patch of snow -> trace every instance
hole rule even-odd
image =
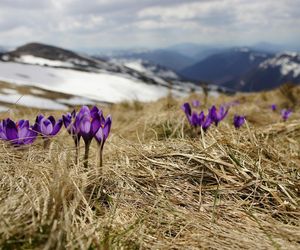
[[[20,105],[34,108],[52,110],[66,110],[69,108],[68,107],[64,105],[48,99],[34,96],[32,95],[26,95],[14,94],[6,95],[0,94],[0,101],[8,103]]]
[[[147,69],[142,65],[142,61],[141,60],[137,60],[135,61],[129,61],[124,63],[125,66],[132,69],[142,73],[147,72]]]
[[[284,54],[279,54],[274,57],[267,60],[263,62],[258,66],[263,69],[267,69],[269,67],[275,68],[276,67],[280,67],[280,71],[282,75],[286,75],[293,74],[293,77],[297,77],[300,76],[300,62],[292,59],[291,56],[291,54],[283,53]],[[294,54],[295,53],[292,53],[293,57],[299,56],[298,55],[298,53]]]
[[[10,56],[8,55],[3,55],[2,58],[2,60],[7,61],[11,60],[10,59]]]
[[[105,72],[97,73],[77,71],[70,69],[64,69],[47,67],[43,67],[12,62],[0,62],[0,79],[9,82],[11,82],[22,85],[30,85],[45,89],[92,99],[105,102],[118,102],[126,100],[153,101],[165,96],[168,94],[168,88],[157,85],[147,84],[140,80],[127,76]],[[21,77],[26,74],[27,78]]]
[[[87,61],[81,60],[77,58],[73,58],[66,60],[72,64],[72,65],[75,64],[84,66],[88,66],[89,64]]]
[[[0,112],[6,112],[10,109],[8,107],[4,106],[0,106]]]
[[[283,52],[283,54],[293,57],[297,57],[299,54],[296,52],[290,51],[287,51]]]
[[[45,91],[38,89],[32,88],[34,89],[30,89],[30,92],[35,95],[44,95],[47,93]]]
[[[15,59],[15,61],[28,64],[34,64],[44,66],[61,67],[71,67],[75,66],[73,64],[69,62],[65,62],[57,60],[50,60],[45,58],[37,57],[30,55],[21,55],[20,57]]]
[[[57,102],[70,105],[92,105],[96,103],[86,98],[76,96],[68,99],[59,98],[61,99],[56,99]]]
[[[19,92],[17,90],[13,89],[5,88],[1,88],[1,92],[5,94],[18,94]]]

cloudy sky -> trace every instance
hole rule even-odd
[[[248,45],[263,41],[280,44],[298,45],[300,40],[300,0],[295,0],[0,0],[0,45],[6,45],[15,46],[34,41],[43,42],[74,49],[91,48],[105,48],[162,47],[180,43],[190,42],[204,44],[233,45]]]

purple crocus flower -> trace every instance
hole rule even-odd
[[[75,145],[75,163],[77,163],[78,165],[79,157],[79,153],[80,139],[81,137],[79,131],[75,126],[76,111],[74,110],[70,113],[68,113],[62,116],[63,123],[68,132],[72,137]]]
[[[85,143],[84,167],[88,167],[88,162],[89,148],[92,140],[99,129],[104,118],[103,119],[102,111],[101,111],[95,106],[91,109],[90,109],[86,106],[82,106],[82,107],[78,113],[76,114],[73,126],[76,135],[82,137]]]
[[[112,121],[112,119],[110,115],[109,114],[105,120],[101,112],[100,116],[101,115],[102,116],[101,121],[101,125],[96,134],[95,133],[95,138],[98,143],[100,152],[99,152],[100,154],[99,167],[102,167],[102,160],[103,150],[104,144],[110,132]]]
[[[208,129],[213,122],[213,120],[211,118],[209,114],[205,117],[204,118],[201,124],[202,129],[205,131]]]
[[[73,109],[72,113],[68,113],[62,116],[63,123],[69,134],[72,135],[74,142],[77,147],[80,140],[80,136],[79,131],[80,130],[76,129],[75,124],[76,111],[74,110]]]
[[[191,107],[189,103],[184,103],[181,108],[182,108],[183,112],[184,111],[187,118],[190,124],[195,127],[199,125],[198,122],[198,114],[196,112],[192,112]]]
[[[75,132],[79,134],[82,137],[86,144],[89,144],[100,127],[101,125],[101,112],[95,105],[91,110],[86,106],[82,106],[82,107],[78,113],[75,118],[74,127],[75,125]]]
[[[234,115],[233,122],[233,123],[236,129],[237,127],[237,129],[240,128],[245,122],[245,116]]]
[[[276,104],[272,104],[271,107],[272,111],[276,111],[277,109],[277,105]]]
[[[203,111],[202,110],[199,114],[195,112],[192,112],[191,107],[189,103],[184,103],[182,106],[182,110],[184,111],[189,122],[191,126],[196,127],[202,127],[205,132],[211,124],[212,124],[214,120],[211,118],[211,114],[208,114],[206,117]]]
[[[34,123],[33,130],[37,132],[41,135],[43,139],[47,139],[48,138],[56,135],[60,130],[62,126],[63,121],[62,119],[58,119],[57,122],[53,116],[50,116],[47,118],[42,115],[38,115],[36,118],[35,125]]]
[[[2,121],[0,127],[0,135],[1,139],[8,141],[9,141],[15,146],[21,146],[25,145],[32,144],[36,138],[37,134],[36,132],[32,130],[32,125],[31,127],[28,120],[20,120],[17,122],[15,122],[8,118],[8,119]]]
[[[193,100],[192,103],[193,107],[197,108],[198,107],[200,106],[200,101],[198,100]]]
[[[224,106],[221,106],[219,110],[217,110],[217,108],[213,105],[210,109],[209,111],[209,115],[210,119],[214,122],[216,126],[218,125],[220,121],[221,121],[225,118],[227,114],[229,109],[227,108],[226,110]]]
[[[292,113],[293,112],[289,109],[283,109],[281,112],[281,116],[283,120],[284,121],[285,121],[289,118]]]

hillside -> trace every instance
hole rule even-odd
[[[297,84],[300,83],[300,54],[295,52],[285,52],[277,54],[273,57],[261,63],[255,68],[250,71],[246,74],[236,79],[232,82],[225,83],[224,86],[234,86],[234,89],[245,91],[258,91],[275,88],[279,86],[284,83],[289,82]]]
[[[196,85],[190,82],[184,81],[180,78],[170,80],[166,75],[158,74],[150,70],[146,72],[142,72],[120,63],[114,63],[110,61],[95,58],[80,54],[64,49],[48,45],[36,43],[31,43],[20,47],[13,51],[7,52],[0,55],[0,80],[19,85],[37,87],[49,91],[53,91],[88,99],[92,101],[105,102],[113,103],[128,100],[150,101],[158,99],[167,95],[170,91],[170,85],[174,94],[180,96],[188,93],[193,89],[200,89]],[[169,72],[169,76],[172,71],[165,69],[159,71]]]
[[[111,133],[105,145],[102,170],[97,164],[97,144],[92,143],[88,168],[84,169],[82,157],[78,163],[74,162],[74,152],[73,141],[65,129],[52,139],[49,148],[44,149],[41,137],[31,147],[19,148],[10,147],[6,142],[0,141],[2,152],[0,156],[0,215],[0,248],[8,249],[187,249],[242,249],[299,249],[300,227],[299,159],[300,145],[300,118],[299,87],[283,87],[277,90],[255,94],[239,94],[231,97],[223,96],[209,98],[207,104],[203,104],[204,98],[196,93],[185,99],[166,98],[152,103],[126,102],[104,106],[104,115],[111,114],[113,120]],[[227,117],[218,127],[212,126],[205,134],[190,128],[180,107],[186,101],[196,100],[203,102],[199,109],[205,110],[213,104],[236,103],[230,109]],[[9,116],[13,119],[27,118],[34,121],[38,109],[12,109]],[[246,116],[247,123],[239,129],[233,128],[232,119],[236,113]],[[279,113],[282,108],[293,108],[293,114],[286,122],[282,121]],[[274,103],[278,105],[278,112],[272,112],[269,106]],[[59,118],[64,112],[46,112]],[[1,118],[6,118],[8,113],[1,114]],[[79,152],[83,155],[83,142]]]
[[[265,60],[271,56],[269,54],[251,50],[247,48],[233,48],[235,49],[230,49],[211,55],[197,63],[180,71],[180,73],[187,78],[190,79],[199,81],[200,80],[208,81],[214,84],[220,85],[224,83],[232,80],[245,74]]]
[[[162,66],[178,72],[182,69],[194,63],[194,59],[190,57],[169,49],[157,49],[155,50],[150,50],[138,52],[133,52],[129,51],[117,53],[112,56],[114,58],[135,59],[141,59],[145,61],[148,61],[154,64],[160,65]]]

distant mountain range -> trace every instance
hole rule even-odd
[[[124,79],[145,84],[149,86],[158,86],[167,89],[171,83],[175,88],[185,90],[199,88],[200,84],[207,83],[210,89],[228,90],[237,91],[257,91],[275,88],[281,84],[286,82],[299,83],[300,67],[299,52],[278,52],[281,48],[280,46],[263,43],[258,44],[252,47],[220,48],[206,45],[184,44],[175,45],[167,48],[154,50],[140,49],[121,51],[93,56],[88,55],[48,45],[36,43],[30,43],[8,52],[0,52],[0,62],[36,65],[50,68],[75,70],[77,72],[96,73],[98,78],[101,75],[118,77],[120,79]],[[19,77],[26,75],[20,72],[15,74]],[[4,74],[4,68],[2,74]]]
[[[230,49],[223,52],[212,55],[197,63],[180,71],[179,74],[191,80],[198,81],[204,81],[238,91],[258,91],[270,89],[277,87],[285,82],[300,83],[300,54],[296,52],[283,52],[275,54],[268,52],[264,52],[246,48],[237,48],[235,49]]]
[[[195,59],[172,50],[164,49],[157,49],[157,50],[135,51],[119,51],[119,52],[112,55],[111,57],[115,58],[124,59],[141,59],[141,60],[149,62],[153,64],[157,64],[175,71],[179,71],[184,68],[194,63]]]
[[[291,83],[300,84],[300,53],[292,52],[283,52],[271,57],[260,63],[250,70],[231,81],[224,83],[223,86],[243,91],[259,91],[267,89],[271,89],[277,87],[282,84],[287,82]]]
[[[203,80],[205,81],[212,82],[218,85],[221,85],[226,82],[232,80],[254,68],[256,66],[271,56],[268,54],[250,50],[247,48],[241,48],[237,49],[230,49],[220,53],[214,54],[195,64],[180,71],[180,74],[189,79],[197,81]]]

